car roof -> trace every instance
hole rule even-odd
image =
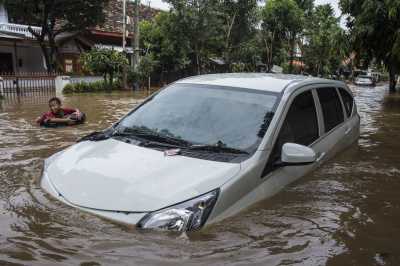
[[[303,85],[318,83],[330,83],[334,85],[338,85],[337,81],[312,77],[300,75],[279,74],[267,73],[228,73],[224,74],[209,74],[190,77],[177,81],[176,83],[194,84],[211,85],[244,88],[281,93],[289,85],[302,83]]]

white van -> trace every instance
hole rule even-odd
[[[74,145],[48,158],[45,163],[41,184],[42,188],[55,198],[73,207],[122,223],[133,224],[142,229],[160,229],[182,231],[196,230],[235,214],[254,203],[272,196],[288,184],[305,175],[358,139],[360,120],[351,92],[343,82],[299,76],[268,74],[216,74],[191,77],[174,83],[154,94],[107,130],[89,135]]]

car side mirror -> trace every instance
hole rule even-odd
[[[316,154],[314,150],[306,146],[298,144],[292,143],[285,143],[282,147],[281,159],[280,162],[276,163],[276,166],[291,166],[306,165],[314,163],[316,160]]]

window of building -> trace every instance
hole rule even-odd
[[[68,73],[72,73],[74,69],[73,68],[73,60],[71,59],[66,59],[64,60],[65,72]]]

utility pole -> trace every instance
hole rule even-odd
[[[140,58],[140,49],[139,45],[140,35],[139,24],[140,20],[139,15],[140,4],[140,0],[135,0],[135,10],[133,28],[133,45],[132,43],[133,48],[132,61],[131,59],[133,71],[136,71],[138,67]]]
[[[126,30],[127,19],[126,14],[126,0],[123,0],[123,25],[122,29],[123,33],[123,39],[122,43],[123,53],[126,58],[126,56],[126,35],[127,31]],[[125,64],[123,67],[123,89],[127,89],[127,68]]]

